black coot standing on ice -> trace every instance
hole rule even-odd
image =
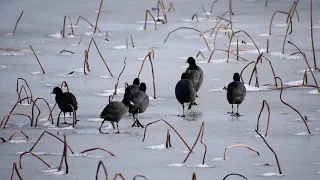
[[[189,65],[189,66],[186,70],[187,76],[194,85],[195,91],[198,92],[202,84],[203,80],[203,73],[202,69],[198,66],[197,67],[196,62],[194,58],[193,57],[189,57],[187,61],[187,62]],[[198,97],[197,93],[196,95],[196,97]]]
[[[243,83],[241,82],[240,81],[240,77],[239,73],[234,73],[233,78],[234,81],[229,84],[227,88],[227,99],[230,105],[231,103],[232,107],[232,111],[231,114],[235,116],[240,116],[240,114],[238,112],[238,108],[241,103],[242,103],[245,98],[246,94],[246,89]],[[237,104],[237,111],[234,115],[233,108],[233,104]]]
[[[141,83],[137,92],[133,93],[131,101],[134,104],[130,104],[129,107],[129,112],[134,115],[133,116],[134,122],[132,126],[133,128],[136,124],[137,126],[138,127],[145,127],[139,122],[138,115],[139,113],[143,113],[147,108],[149,104],[149,98],[146,93],[146,85],[145,83]],[[137,115],[137,117],[134,116]]]
[[[192,106],[195,100],[196,94],[196,92],[194,88],[193,84],[188,78],[186,73],[183,73],[181,77],[181,78],[176,85],[175,90],[176,99],[178,100],[180,104],[182,104],[183,109],[183,113],[182,117],[185,117],[184,112],[184,103],[188,103],[190,102],[188,109],[190,109]]]
[[[60,87],[55,87],[51,93],[56,95],[55,100],[59,107],[61,111],[59,114],[57,124],[59,121],[59,120],[61,112],[65,113],[64,114],[64,123],[67,124],[66,122],[65,115],[66,112],[73,112],[73,110],[74,109],[75,112],[74,112],[76,116],[76,111],[78,108],[78,104],[76,98],[72,93],[68,92],[63,92]],[[75,123],[77,123],[78,120],[77,119]],[[76,117],[77,116],[73,117],[76,118]],[[73,109],[71,108],[73,107]]]
[[[132,85],[130,85],[127,87],[126,87],[124,96],[125,98],[130,100],[131,99],[133,94],[138,91],[139,91],[140,80],[139,78],[135,78]]]
[[[124,98],[122,101],[122,102],[117,101],[113,101],[108,104],[103,110],[100,115],[100,118],[104,119],[100,126],[99,131],[101,133],[103,133],[101,129],[105,121],[110,121],[114,128],[114,124],[112,123],[116,122],[117,124],[117,129],[118,131],[115,133],[120,133],[119,131],[118,123],[124,116],[128,111],[130,102],[128,99]],[[107,134],[106,132],[105,134]]]

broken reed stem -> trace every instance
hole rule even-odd
[[[271,150],[275,157],[277,163],[279,174],[282,174],[281,168],[279,162],[277,155],[275,152],[267,142],[263,136],[258,132],[260,131],[255,130],[255,131],[263,140],[270,150]]]
[[[168,34],[164,42],[165,44],[168,38],[169,38],[170,34],[181,29],[187,29],[196,31],[200,33],[200,38],[202,36],[209,51],[211,51],[209,46],[205,37],[201,31],[197,29],[189,27],[180,27],[176,29],[175,29],[168,33]]]
[[[290,13],[292,17],[293,16],[295,12],[297,16],[297,20],[299,21],[299,15],[297,10],[296,9],[297,4],[298,6],[299,0],[296,1],[294,1],[292,6],[291,7],[291,8],[288,15],[287,16],[286,23],[290,22],[289,21]]]
[[[278,87],[277,84],[275,72],[272,64],[270,60],[263,55],[262,57],[266,59],[264,60],[267,60],[269,63],[270,67],[272,71],[273,77],[275,82],[275,86]]]
[[[69,19],[71,27],[71,32],[74,37],[74,32],[71,18],[68,16],[64,16],[64,19],[62,33],[62,37],[65,37],[65,30],[66,26],[65,28],[66,24],[65,26],[66,23],[65,22],[67,17]]]
[[[309,135],[311,135],[311,133],[307,124],[306,120],[297,109],[296,109],[287,103],[283,101],[282,97],[283,89],[283,85],[282,81],[280,77],[275,77],[280,80],[281,85],[280,98],[281,102],[289,107],[294,110],[294,111],[298,113],[298,114],[301,118],[305,125],[308,131]]]
[[[115,155],[110,151],[106,149],[97,147],[95,148],[91,148],[83,151],[78,154],[83,154],[87,152],[98,150],[99,150],[109,153],[111,156],[116,157],[116,155]]]
[[[59,124],[60,116],[63,111],[63,109],[67,108],[68,106],[72,108],[73,117],[73,121],[72,126],[74,128],[77,121],[76,117],[76,113],[74,108],[73,105],[69,104],[68,104],[63,108],[61,109],[59,114],[58,117],[57,124],[56,124],[58,128],[59,126]]]
[[[108,179],[108,175],[107,170],[103,162],[100,160],[98,164],[97,170],[96,173],[96,178],[94,179],[98,180],[98,176],[100,168],[101,165],[102,167],[103,168],[106,180]]]
[[[173,131],[174,129],[174,131],[179,137],[183,142],[190,152],[191,150],[191,149],[184,139],[182,137],[174,127],[166,121],[162,119],[159,119],[161,120],[157,120],[149,123],[145,126],[144,134],[142,142],[144,142],[146,135],[147,128],[148,126],[158,122],[161,121],[165,122]]]
[[[205,58],[202,52],[200,51],[199,51],[196,56],[197,59],[199,55],[201,55],[203,59],[204,58]]]
[[[227,149],[237,147],[244,147],[248,149],[257,153],[257,155],[260,155],[260,153],[256,150],[253,148],[251,148],[251,147],[244,144],[234,144],[236,145],[228,146],[229,147],[225,148],[224,153],[223,160],[226,160],[226,157]]]
[[[4,144],[6,141],[4,138],[0,137],[0,138]]]
[[[175,11],[174,7],[172,2],[171,1],[169,7],[168,12],[172,10],[171,9],[174,11]]]
[[[29,115],[21,113],[12,113],[10,114],[9,114],[5,116],[4,117],[1,122],[0,124],[0,128],[2,126],[4,119],[9,117],[9,118],[13,115],[21,115],[29,118],[29,119],[31,123],[32,119]],[[6,126],[8,121],[6,121],[3,127],[4,130]]]
[[[257,61],[253,61],[249,62],[241,71],[240,74],[241,82],[244,83],[242,76],[243,73],[246,68],[251,64],[256,62]]]
[[[84,66],[83,70],[84,68],[84,74],[86,74],[87,76],[86,70],[86,68],[89,73],[90,71],[88,60],[88,52],[89,51],[85,50],[85,55]]]
[[[267,138],[269,128],[270,118],[270,109],[269,105],[266,100],[263,100],[262,105],[260,112],[258,116],[257,124],[257,128],[256,128],[259,132],[259,123],[262,112],[265,106],[266,105],[268,112],[268,117],[267,126],[266,130],[265,135]]]
[[[260,50],[255,42],[247,32],[243,30],[239,30],[235,32],[234,32],[231,37],[229,43],[228,51],[230,51],[231,44],[232,40],[235,35],[236,34],[241,32],[245,34],[249,39],[250,37],[251,42],[252,41],[256,48],[259,54],[261,53]],[[229,61],[230,53],[228,53],[227,60],[228,63]]]
[[[215,0],[211,5],[211,8],[210,13],[214,12],[213,11],[213,5],[219,0]]]
[[[316,72],[316,70],[320,71],[320,70],[317,66],[316,62],[316,58],[314,45],[313,30],[313,10],[312,3],[313,5],[313,0],[310,0],[310,21],[311,29],[310,27],[311,31],[310,29],[311,42],[313,55],[314,67]]]
[[[307,69],[306,69],[303,76],[303,80],[302,85],[304,85],[308,84],[308,78],[307,73]]]
[[[214,52],[217,50],[218,51],[222,51],[228,53],[229,53],[240,58],[241,60],[248,61],[248,60],[240,56],[237,56],[237,54],[232,52],[232,51],[225,50],[217,48],[215,48],[211,53],[208,59],[208,63],[210,63],[211,60]]]
[[[95,34],[96,32],[98,28],[97,29],[98,25],[98,22],[100,15],[103,2],[103,0],[101,0],[98,13],[96,20],[94,31]]]
[[[126,46],[127,50],[129,47],[129,43],[128,45],[129,38],[130,38],[133,49],[134,47],[133,39],[131,35],[129,35],[126,40]]]
[[[119,177],[123,179],[121,180],[125,180],[124,176],[120,173],[117,173],[114,177],[114,179],[112,180],[115,180]]]
[[[282,47],[282,54],[284,54],[284,49],[285,43],[287,38],[290,25],[292,26],[292,16],[294,15],[290,15],[290,18],[288,19],[290,19],[288,24],[287,27],[284,39]],[[294,5],[295,6],[294,9],[295,9],[297,4],[295,2]]]
[[[149,10],[146,10],[145,17],[144,30],[146,30],[147,24],[147,20],[148,14],[151,16],[154,22],[155,26],[155,30],[157,30],[157,25],[156,27],[157,23],[157,22],[152,14]]]
[[[232,8],[232,0],[229,0],[229,9],[230,15],[234,15]]]
[[[230,36],[229,32],[230,30],[233,35],[233,30],[229,28],[223,24],[221,24],[218,28],[214,29],[216,30],[214,40],[214,46],[216,46],[216,41],[218,33],[220,30],[225,30],[226,31],[227,29],[229,39],[230,37]],[[214,31],[213,29],[212,33]]]
[[[269,24],[269,36],[273,35],[272,34],[272,26],[273,20],[277,12],[278,13],[283,14],[287,14],[289,17],[289,13],[288,12],[280,11],[275,11],[273,14]]]
[[[204,166],[205,162],[205,159],[207,151],[207,145],[203,142],[204,130],[204,122],[203,120],[203,125],[201,135],[200,142],[204,147],[205,151],[204,152],[202,163]]]
[[[62,167],[63,161],[65,162],[66,170],[66,174],[68,174],[68,170],[67,155],[67,142],[65,134],[64,137],[64,145],[63,152],[60,164],[58,170],[59,171],[61,171]]]
[[[60,53],[61,54],[64,52],[69,53],[73,55],[75,54],[71,51],[69,50],[61,50]]]
[[[36,98],[34,101],[33,105],[32,106],[32,116],[33,118],[33,115],[34,107],[35,105],[40,113],[40,110],[36,103],[38,100],[43,100],[46,104],[49,110],[49,114],[48,119],[49,122],[51,117],[51,121],[53,125],[54,121],[53,123],[53,117],[51,109],[49,104],[46,99],[42,98]],[[39,114],[36,119],[35,127],[37,127],[38,118],[40,114]],[[33,123],[33,119],[32,118],[32,123]],[[32,127],[32,124],[31,125]]]
[[[216,20],[218,20],[216,24],[213,28],[211,28],[208,30],[202,33],[201,35],[203,35],[209,32],[210,31],[212,31],[210,35],[211,37],[213,32],[214,31],[221,21],[223,19],[217,17],[223,17],[230,11],[225,11],[227,12],[224,12],[222,16],[217,16]],[[232,23],[230,21],[229,24],[227,26]]]
[[[20,169],[22,169],[22,157],[26,154],[30,154],[34,156],[35,157],[36,157],[42,162],[49,168],[51,168],[51,166],[44,160],[40,157],[34,153],[30,151],[28,152],[24,152],[20,155],[19,164]]]
[[[78,46],[79,46],[82,41],[82,37],[78,43],[77,42]]]
[[[12,172],[10,180],[13,180],[14,173],[15,171],[18,176],[20,180],[24,180],[23,179],[20,173],[18,168],[17,167],[16,163],[14,161],[13,165]]]
[[[198,23],[199,21],[197,14],[194,14],[191,19],[192,21],[195,17]]]
[[[139,177],[141,178],[145,178],[143,179],[148,180],[145,176],[141,175],[137,175],[135,176],[134,176],[133,180],[134,180]]]
[[[25,11],[22,11],[15,25],[15,27],[13,31],[12,35],[15,35],[16,29],[19,22],[24,12]]]
[[[161,9],[162,12],[165,20],[165,23],[163,24],[167,23],[167,19],[166,12],[164,4],[162,0],[158,0],[158,4],[160,5]],[[158,22],[160,20],[158,15]]]
[[[124,65],[122,70],[119,75],[117,79],[117,83],[115,85],[115,90],[111,99],[112,101],[113,99],[113,97],[117,94],[117,90],[119,82],[119,80],[126,67],[126,61],[127,57],[125,57],[124,61]]]
[[[224,180],[228,178],[226,177],[233,176],[239,176],[247,180],[247,178],[243,175],[236,173],[231,173],[227,175],[222,179]]]
[[[267,39],[267,52],[265,53],[269,53],[269,39]]]
[[[239,50],[238,37],[237,38],[237,42],[236,46],[237,54],[237,62],[239,59]]]
[[[41,68],[43,74],[45,74],[45,72],[38,58],[38,57],[33,48],[31,45],[29,45],[35,56],[37,60],[39,65]]]
[[[62,143],[64,143],[64,141],[60,138],[53,134],[47,131],[44,131],[40,136],[36,142],[31,148],[28,152],[31,152],[35,147],[41,139],[45,133],[46,133],[54,137],[60,141]],[[67,146],[69,150],[70,150],[73,155],[74,153],[70,146],[68,144]]]
[[[266,0],[265,2],[265,6],[266,8],[268,4],[268,0]]]
[[[208,16],[206,11],[202,3],[202,9],[208,20],[209,18],[209,16]]]
[[[167,129],[167,133],[166,142],[166,148],[172,147],[171,142],[171,138],[170,134],[169,129]]]
[[[28,142],[29,138],[22,130],[21,130],[14,132],[10,137],[8,141],[12,140],[14,136],[15,137],[18,133],[22,133],[27,139]]]
[[[111,76],[112,78],[113,76],[109,68],[102,55],[93,37],[92,38],[89,44],[87,51],[89,53],[91,45],[92,41],[93,42],[101,58],[105,65]]]
[[[184,164],[186,162],[193,151],[193,150],[197,143],[201,135],[202,138],[203,136],[203,132],[202,132],[204,129],[204,121],[203,121],[200,128],[198,135],[193,145],[189,151],[189,152],[185,159],[183,160],[182,164]],[[207,148],[205,144],[203,144],[205,148],[205,150],[203,160],[203,165],[204,163],[205,157],[207,149]]]
[[[313,72],[312,71],[312,70],[309,64],[305,53],[302,52],[295,44],[290,41],[288,41],[288,43],[293,45],[299,52],[303,57],[307,65],[310,70],[310,72],[312,76],[317,87],[318,92],[320,93],[320,89],[319,87],[316,79]],[[315,66],[315,70],[316,72],[316,68]]]
[[[263,51],[257,58],[256,63],[255,61],[255,65],[253,69],[250,77],[248,85],[249,84],[250,86],[252,78],[254,73],[256,74],[256,81],[258,81],[258,77],[257,73],[258,75],[257,68],[257,63],[258,65],[259,61],[262,61]],[[259,88],[259,83],[258,86]]]
[[[144,59],[140,69],[139,71],[138,78],[139,78],[141,73],[144,66],[144,64],[147,58],[148,58],[150,63],[151,67],[153,82],[153,86],[154,94],[153,98],[156,99],[156,92],[155,77],[154,68],[151,56],[151,54],[155,54],[151,52],[153,51],[150,51]]]
[[[23,89],[27,98],[28,97],[29,97],[25,87],[26,86],[22,85],[18,94],[18,102],[19,100],[21,105],[22,101],[20,101],[21,99],[21,95]],[[27,99],[27,101],[28,101],[28,100]]]
[[[193,172],[192,179],[193,180],[197,180],[197,177],[195,172]]]
[[[79,16],[77,20],[75,25],[78,25],[79,20],[82,19],[87,22],[90,26],[94,28],[94,25],[85,18],[81,16]],[[98,32],[101,33],[100,29],[97,27]]]

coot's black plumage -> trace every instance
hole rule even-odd
[[[55,100],[58,105],[58,106],[60,109],[64,114],[64,120],[66,124],[65,115],[65,113],[68,112],[73,112],[73,111],[72,107],[74,108],[75,113],[76,115],[76,111],[78,108],[78,104],[76,98],[72,93],[68,92],[63,92],[60,87],[55,87],[51,93],[51,94],[55,94]],[[58,120],[60,115],[59,113]],[[71,107],[70,105],[71,105],[73,106]],[[76,120],[75,124],[77,122]]]
[[[130,102],[128,99],[124,98],[122,101],[122,102],[117,101],[113,101],[108,104],[103,110],[100,115],[100,118],[104,119],[99,129],[100,133],[103,133],[101,129],[105,121],[110,121],[114,127],[113,123],[116,122],[117,124],[117,129],[118,131],[115,133],[120,133],[119,131],[118,123],[124,116],[128,111]]]
[[[134,104],[130,104],[129,109],[129,111],[132,115],[133,113],[134,122],[132,126],[133,128],[136,124],[137,126],[138,127],[144,127],[139,121],[138,116],[136,119],[135,115],[139,116],[137,115],[140,113],[144,113],[147,108],[149,104],[149,98],[146,93],[146,85],[145,83],[141,83],[137,92],[133,93],[131,101]]]
[[[183,117],[185,116],[184,113],[184,103],[188,103],[190,102],[188,109],[190,109],[193,104],[195,100],[196,94],[196,92],[194,88],[193,84],[188,78],[186,73],[183,73],[181,77],[181,78],[176,85],[175,90],[176,99],[178,100],[181,105],[182,103],[183,111]]]
[[[227,99],[230,105],[231,103],[232,107],[232,111],[231,114],[232,114],[236,115],[234,116],[240,116],[240,114],[238,112],[239,105],[242,103],[245,98],[246,94],[246,89],[243,83],[241,82],[240,81],[240,77],[239,73],[234,73],[233,78],[234,81],[229,84],[227,88]],[[233,104],[237,104],[237,110],[238,111],[234,114],[233,110]]]
[[[127,87],[126,87],[125,91],[124,98],[131,100],[132,99],[132,95],[136,92],[139,91],[140,80],[139,78],[135,78],[132,85],[130,85]]]
[[[202,69],[198,66],[197,67],[196,62],[194,58],[193,57],[189,57],[187,61],[189,65],[189,66],[186,70],[187,75],[188,73],[188,80],[189,78],[194,85],[195,90],[197,93],[202,84],[203,80],[203,73]]]

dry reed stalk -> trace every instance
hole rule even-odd
[[[207,32],[211,31],[210,36],[212,36],[213,32],[216,28],[216,26],[217,28],[222,19],[220,18],[223,17],[222,18],[228,13],[230,12],[228,11],[225,12],[221,15],[223,16],[218,16],[217,16],[216,20],[218,20],[215,26],[212,28],[202,33],[202,35],[207,33]],[[232,22],[228,21],[230,22],[225,26],[229,26]]]
[[[4,138],[0,137],[0,138],[4,144],[6,141]]]
[[[191,19],[192,21],[195,17],[198,23],[199,21],[197,14],[194,14]]]
[[[159,119],[161,120],[157,120],[149,123],[145,126],[145,129],[144,134],[142,142],[144,142],[146,135],[147,128],[148,126],[158,122],[161,121],[165,122],[179,137],[183,142],[190,152],[191,150],[191,149],[184,139],[182,137],[174,127],[166,121],[162,119]]]
[[[92,41],[93,42],[101,58],[105,65],[111,76],[112,78],[113,76],[109,68],[102,55],[93,37],[92,38],[89,44],[87,51],[89,53],[91,45]]]
[[[211,60],[214,52],[217,50],[218,51],[222,51],[228,53],[229,53],[240,58],[241,60],[248,61],[248,60],[242,57],[237,55],[237,54],[232,52],[232,51],[225,50],[223,49],[215,48],[211,53],[208,59],[208,63],[210,63]]]
[[[245,34],[246,36],[250,38],[251,42],[252,41],[256,48],[259,54],[261,53],[256,43],[255,42],[247,32],[243,30],[239,30],[235,32],[234,32],[231,37],[229,43],[228,51],[230,51],[231,44],[232,40],[235,35],[236,34],[241,32]],[[229,61],[230,53],[228,53],[227,60],[228,63]]]
[[[266,8],[268,4],[268,0],[266,0],[265,2],[265,6]]]
[[[144,59],[140,69],[139,71],[138,78],[140,78],[140,75],[142,71],[144,64],[147,58],[148,58],[150,63],[151,67],[153,82],[153,88],[154,94],[153,98],[156,99],[156,90],[155,77],[154,68],[151,56],[152,52],[151,50]]]
[[[51,119],[52,125],[53,123],[53,117],[50,106],[49,105],[49,104],[46,99],[42,98],[37,98],[33,101],[32,110],[32,117],[31,128],[33,124],[33,122],[34,118],[33,120],[34,115],[33,117],[34,111],[34,106],[36,106],[39,112],[39,114],[36,119],[35,127],[37,127],[38,118],[40,114],[40,110],[36,103],[38,100],[43,100],[46,104],[49,110],[48,122],[49,121],[51,117]]]
[[[204,121],[203,121],[199,130],[198,136],[197,137],[193,145],[189,151],[188,155],[186,157],[182,163],[183,165],[186,162],[193,151],[193,150],[195,147],[200,137],[201,137],[201,144],[203,144],[205,149],[205,150],[202,163],[203,165],[204,163],[207,150],[207,147],[202,141],[204,130]]]
[[[60,138],[53,134],[47,131],[44,131],[37,140],[35,144],[32,146],[28,152],[31,152],[36,146],[41,139],[45,133],[46,133],[54,137],[60,141],[62,143],[64,143],[64,141]],[[70,150],[73,155],[74,153],[70,146],[68,145],[67,144],[67,148]]]
[[[89,21],[85,18],[81,16],[79,16],[77,20],[75,25],[78,25],[79,20],[82,19],[87,22],[90,26],[94,28],[94,25]],[[100,29],[97,27],[98,32],[101,33]]]
[[[74,37],[74,31],[71,18],[68,16],[64,16],[64,19],[62,33],[62,37],[65,37],[65,30],[66,26],[65,28],[66,24],[65,26],[66,22],[65,23],[66,19],[67,18],[68,18],[70,22],[71,26],[71,32]]]
[[[257,58],[255,65],[253,69],[250,77],[248,85],[249,84],[250,86],[252,78],[254,73],[255,73],[256,81],[255,87],[259,87],[258,78],[257,64],[258,64],[260,60],[262,62],[263,51]]]
[[[234,15],[232,8],[232,0],[229,0],[229,9],[230,15]]]
[[[200,38],[202,36],[209,51],[211,51],[206,39],[204,35],[201,35],[204,33],[201,33],[201,31],[197,29],[189,27],[180,27],[176,29],[171,31],[172,32],[169,32],[164,42],[165,44],[168,38],[169,38],[170,34],[178,30],[183,29],[187,29],[196,31],[200,33]]]
[[[283,101],[282,97],[283,89],[283,85],[282,81],[280,77],[275,77],[280,80],[281,85],[280,98],[281,102],[289,107],[296,112],[297,112],[297,113],[301,118],[305,125],[308,131],[309,135],[311,135],[311,133],[307,124],[306,120],[297,109],[296,109],[284,101]]]
[[[73,55],[75,54],[71,51],[69,50],[61,50],[60,53],[61,54],[64,52],[69,53]]]
[[[174,11],[175,11],[174,7],[172,2],[171,1],[169,7],[168,12],[172,10],[171,9]]]
[[[66,170],[66,174],[68,174],[68,171],[69,167],[68,169],[67,154],[67,142],[65,134],[64,137],[64,143],[63,152],[59,167],[58,166],[58,171],[61,171],[62,167],[63,161],[65,162]]]
[[[94,29],[94,33],[96,33],[96,32],[98,28],[97,29],[98,25],[98,22],[100,15],[103,2],[103,0],[101,0],[98,13],[96,20],[96,21]]]
[[[218,32],[221,30],[227,30],[228,32],[228,36],[230,39],[229,32],[230,30],[232,33],[233,34],[234,33],[232,29],[229,28],[223,24],[221,24],[218,28],[214,29],[216,30],[214,40],[214,46],[216,46],[216,41]]]
[[[193,180],[197,180],[197,177],[195,172],[193,172],[192,179]]]
[[[96,178],[94,179],[98,180],[98,176],[100,168],[101,165],[102,167],[103,168],[106,179],[107,180],[108,180],[108,175],[107,170],[103,162],[100,160],[98,164],[98,166],[96,172]]]
[[[279,87],[281,88],[274,88],[271,90],[279,90],[284,89],[297,88],[301,87],[301,88],[305,87],[306,88],[307,87],[312,88],[316,88],[318,87],[314,85],[310,85],[307,84],[303,85],[295,85],[287,86],[283,86],[283,88]],[[273,86],[275,85],[267,84],[265,85],[263,86]]]
[[[301,51],[295,44],[290,41],[288,41],[288,43],[293,45],[299,52],[297,53],[300,53],[303,57],[310,71],[315,83],[317,87],[318,92],[320,93],[320,89],[319,87],[316,79],[313,72],[312,71],[312,70],[307,60],[306,55],[306,54]]]
[[[12,172],[10,180],[13,180],[14,173],[15,171],[18,176],[20,180],[24,180],[23,179],[20,173],[18,168],[17,167],[16,163],[14,161],[13,165]]]
[[[239,50],[238,37],[237,38],[237,42],[236,46],[237,54],[237,62],[239,60],[239,56],[238,58],[239,54]]]
[[[211,8],[210,13],[214,12],[213,11],[213,5],[219,0],[215,0],[211,5]]]
[[[15,25],[15,27],[13,31],[12,35],[15,35],[16,29],[19,22],[24,12],[25,11],[22,11]]]
[[[129,39],[130,36],[131,43],[133,48],[135,47],[133,41],[133,39],[131,35],[129,35],[126,40],[126,46],[127,50],[129,47],[128,43]]]
[[[237,147],[244,147],[252,151],[257,153],[257,155],[260,155],[260,153],[256,150],[253,148],[251,148],[251,147],[244,144],[234,144],[236,145],[227,146],[229,147],[225,148],[224,153],[223,160],[226,160],[226,157],[227,149]]]
[[[231,173],[227,175],[222,179],[224,180],[228,178],[226,177],[233,176],[239,176],[247,180],[247,178],[243,175],[236,173]],[[267,2],[269,0],[265,1]]]
[[[269,53],[269,39],[267,39],[267,52],[265,53]]]
[[[166,148],[172,147],[171,142],[171,138],[170,134],[169,129],[167,129],[167,133],[166,142]]]
[[[9,118],[13,115],[21,115],[29,118],[29,119],[31,123],[32,119],[29,115],[21,113],[13,113],[9,114],[5,116],[4,117],[1,122],[0,125],[1,128],[4,120],[4,119],[9,117]],[[4,130],[6,126],[8,121],[5,121],[3,128]]]
[[[19,93],[19,80],[25,81],[24,82],[28,89],[30,94],[30,96],[28,96],[28,94],[25,95],[28,97],[30,97],[31,98],[26,100],[28,100],[28,104],[31,104],[31,99],[33,99],[33,95],[30,87],[27,81],[23,78],[17,78],[16,88],[16,92],[18,96],[18,100],[16,101],[20,101],[20,105],[22,103],[21,98],[21,93]]]
[[[262,57],[269,62],[270,68],[271,68],[275,83],[275,86],[278,87],[277,85],[275,72],[273,66],[271,62],[268,58],[263,55]],[[261,59],[261,61],[262,61],[262,60]]]
[[[162,0],[158,0],[158,5],[160,5],[162,13],[163,13],[164,19],[165,19],[164,24],[167,23],[167,19],[166,12],[164,4]],[[158,15],[158,20],[156,21],[159,21],[164,22],[160,20]],[[158,9],[159,11],[159,8]]]
[[[273,14],[269,24],[269,36],[273,35],[272,34],[272,26],[273,20],[277,12],[278,13],[283,14],[287,14],[289,17],[289,13],[288,12],[280,11],[275,11]]]
[[[18,101],[20,101],[21,104],[23,102],[19,100],[22,100],[21,99],[21,95],[23,89],[27,98],[28,97],[29,97],[25,87],[26,86],[22,85],[18,94]],[[27,101],[28,101],[28,100],[27,99]]]
[[[21,49],[7,48],[0,48],[1,51],[11,51],[18,52],[22,52],[25,50]]]
[[[292,27],[292,16],[294,15],[290,15],[290,19],[289,17],[290,20],[288,25],[287,26],[287,27],[284,39],[282,47],[282,54],[284,54],[284,49],[285,43],[288,35],[288,31],[291,24]],[[295,9],[297,4],[295,3],[294,2],[295,7],[293,8]],[[293,12],[294,14],[294,9]]]
[[[256,130],[255,131],[263,140],[270,150],[271,150],[275,157],[277,163],[279,174],[282,174],[281,168],[279,162],[277,155],[275,152],[267,142],[263,136]]]
[[[125,57],[124,62],[124,66],[117,79],[117,83],[115,85],[115,90],[111,99],[112,101],[113,99],[113,97],[117,94],[117,90],[119,82],[119,80],[126,67],[126,61],[127,57]]]
[[[268,117],[267,126],[266,130],[265,135],[267,138],[269,128],[270,118],[270,109],[269,105],[266,100],[263,100],[262,106],[260,112],[258,116],[257,124],[257,128],[256,128],[259,132],[259,123],[262,112],[265,106],[266,105],[268,112]]]
[[[45,72],[40,62],[40,60],[39,60],[37,55],[34,50],[32,46],[30,44],[30,47],[34,54],[38,62],[38,63],[41,68],[43,74],[45,74]]]
[[[99,150],[109,153],[111,156],[116,157],[116,155],[115,155],[110,151],[106,149],[97,147],[95,148],[91,148],[83,151],[78,154],[83,154],[87,152],[98,150]]]
[[[113,179],[114,180],[115,180],[119,177],[123,180],[125,180],[124,176],[120,173],[116,173],[116,174]]]
[[[20,156],[19,164],[19,168],[22,169],[22,157],[26,154],[30,154],[34,156],[35,157],[36,157],[42,162],[49,168],[51,168],[51,166],[44,160],[40,157],[34,153],[30,151],[28,152],[23,152]]]
[[[63,109],[69,106],[72,108],[73,115],[73,119],[72,126],[74,128],[77,121],[76,116],[76,112],[73,106],[74,105],[68,104],[62,109],[61,109],[59,114],[58,117],[57,121],[56,126],[59,127],[59,124],[60,116],[63,111]]]
[[[157,22],[152,14],[149,10],[146,10],[145,17],[144,30],[146,30],[147,24],[147,20],[148,14],[151,16],[154,22],[155,26],[155,30],[157,30],[157,25],[156,27],[157,23]]]
[[[206,11],[202,3],[202,9],[208,20],[209,18],[209,16],[208,16]]]
[[[199,55],[201,55],[203,59],[204,58],[205,58],[202,52],[200,51],[199,51],[196,56],[197,59]]]
[[[242,74],[247,67],[251,64],[256,62],[257,61],[252,61],[250,62],[241,70],[240,75],[241,82],[244,83],[242,76]]]
[[[145,178],[143,179],[148,180],[145,176],[141,175],[137,175],[135,176],[134,176],[133,180],[134,180],[139,177],[141,178]]]
[[[316,58],[314,45],[313,30],[313,9],[312,4],[313,6],[313,0],[310,0],[310,22],[311,26],[310,30],[311,28],[310,32],[311,31],[310,35],[311,37],[311,41],[313,56],[314,66],[316,72],[316,70],[320,71],[320,70],[317,66],[316,62]]]
[[[302,85],[304,85],[308,84],[308,78],[307,73],[307,69],[306,69],[303,76],[303,80]]]
[[[78,44],[78,47],[82,41],[82,37],[77,44]]]
[[[84,74],[86,74],[87,76],[86,70],[86,68],[89,73],[90,71],[88,60],[88,52],[89,51],[85,50],[85,55],[84,66],[83,70],[84,68]]]
[[[299,21],[299,15],[297,10],[296,9],[297,4],[298,6],[299,0],[296,1],[294,1],[292,6],[291,7],[291,8],[287,17],[286,23],[290,22],[289,21],[289,16],[290,18],[289,14],[293,14],[291,15],[293,16],[295,12],[297,16],[297,20]]]
[[[18,133],[22,133],[27,139],[28,142],[29,138],[22,130],[21,130],[14,132],[10,137],[8,141],[12,140],[14,136],[15,137]]]

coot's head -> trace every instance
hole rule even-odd
[[[140,79],[139,78],[135,78],[133,82],[133,84],[138,85],[140,84]]]
[[[64,92],[60,89],[62,88],[56,87],[55,87],[51,93],[51,94],[55,94],[58,95],[63,93]]]
[[[188,79],[188,77],[186,73],[182,73],[181,78],[182,79]]]
[[[141,83],[139,87],[139,91],[140,90],[145,92],[147,87],[146,88],[146,84],[145,83]]]
[[[126,98],[125,97],[122,101],[122,103],[123,103],[127,106],[131,105],[130,104],[130,100]]]
[[[239,73],[234,73],[233,78],[234,81],[240,81],[240,77]]]
[[[190,57],[187,59],[187,63],[191,66],[195,66],[196,64],[196,62],[194,58],[192,57]]]

